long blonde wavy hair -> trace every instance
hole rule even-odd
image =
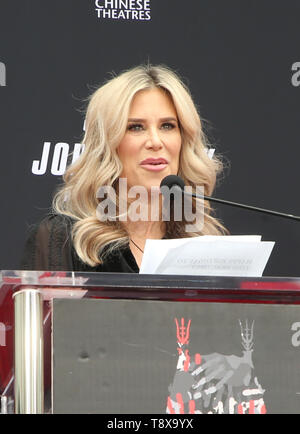
[[[128,234],[120,222],[116,221],[101,222],[95,213],[98,205],[97,192],[101,186],[114,186],[122,171],[122,165],[117,153],[117,148],[126,131],[131,102],[138,91],[156,87],[165,90],[171,97],[177,112],[182,138],[182,142],[178,175],[183,179],[186,185],[192,186],[203,185],[205,195],[211,195],[214,189],[217,175],[223,170],[220,159],[208,157],[208,146],[202,127],[200,117],[188,89],[176,73],[164,66],[141,65],[126,71],[108,81],[94,92],[89,99],[85,120],[84,150],[80,157],[65,172],[63,185],[56,194],[53,201],[53,208],[55,213],[66,215],[75,220],[72,233],[74,248],[83,262],[93,266],[102,263],[104,252],[128,243]],[[220,235],[226,232],[221,223],[211,215],[210,203],[205,203],[204,212],[204,221],[201,230],[187,234],[184,229],[185,222],[167,221],[166,234],[168,238],[197,236],[210,234]]]

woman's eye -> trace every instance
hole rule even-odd
[[[127,129],[130,131],[139,131],[143,130],[143,125],[141,124],[132,124],[128,125]]]
[[[168,122],[164,123],[163,123],[161,128],[165,130],[170,130],[176,128],[176,125],[172,123]]]

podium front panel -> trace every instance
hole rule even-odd
[[[243,279],[226,277],[142,275],[134,274],[3,271],[1,275],[0,308],[0,392],[2,413],[22,412],[71,413],[174,413],[218,412],[250,413],[279,412],[299,413],[300,389],[297,372],[300,337],[300,279],[268,277]],[[28,391],[30,381],[39,393],[39,397]],[[40,373],[39,382],[35,381],[37,369]],[[30,339],[30,348],[25,344]]]
[[[187,303],[134,300],[53,300],[53,413],[152,414],[241,413],[300,413],[300,313],[299,306],[228,303]]]

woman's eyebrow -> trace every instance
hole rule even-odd
[[[171,121],[176,121],[177,123],[177,118],[175,117],[166,117],[159,119],[164,122]]]
[[[172,121],[176,121],[176,122],[178,121],[177,118],[173,117],[162,117],[164,118],[160,118],[159,121],[163,122]],[[146,122],[146,119],[140,118],[130,118],[129,117],[128,122]]]
[[[146,119],[138,118],[130,118],[129,117],[128,122],[144,122],[145,120]]]

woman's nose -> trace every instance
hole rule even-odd
[[[158,130],[156,128],[151,130],[150,129],[147,139],[146,143],[146,147],[150,149],[152,148],[154,149],[158,149],[162,148],[163,144]]]

